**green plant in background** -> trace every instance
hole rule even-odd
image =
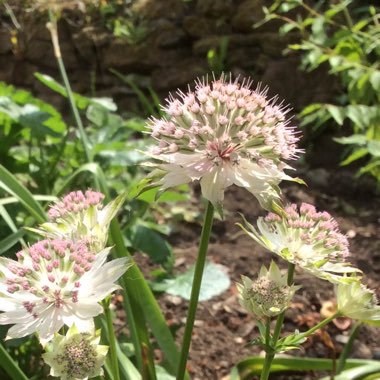
[[[334,125],[344,127],[346,137],[334,138],[338,143],[346,145],[346,156],[341,164],[347,165],[359,160],[361,164],[358,175],[369,173],[380,182],[380,19],[379,9],[354,0],[319,1],[316,6],[309,6],[307,1],[297,0],[277,1],[269,8],[265,8],[266,17],[264,22],[274,19],[280,19],[285,23],[280,29],[280,35],[295,31],[299,37],[300,43],[290,44],[289,49],[300,52],[302,59],[302,68],[310,72],[321,66],[329,67],[329,74],[337,78],[339,85],[338,93],[333,104],[318,103],[309,105],[303,109],[299,115],[302,126],[312,126],[313,130]]]
[[[143,42],[152,31],[147,21],[136,11],[132,8],[133,2],[130,0],[108,0],[106,1],[102,1],[97,7],[93,7],[92,12],[93,12],[100,16],[103,23],[108,29],[112,31],[114,36],[124,40],[133,46]]]
[[[227,57],[229,40],[228,37],[222,37],[220,44],[217,48],[213,48],[208,51],[207,56],[208,65],[210,69],[217,78],[225,71],[226,65],[226,59]]]

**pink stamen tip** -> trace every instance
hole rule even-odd
[[[49,274],[48,276],[48,280],[51,282],[55,282],[55,276],[53,274]]]

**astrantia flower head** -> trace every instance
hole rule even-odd
[[[101,313],[103,309],[98,303],[119,287],[114,282],[128,269],[127,258],[118,259],[105,263],[110,249],[105,249],[94,255],[84,243],[67,240],[45,240],[37,243],[17,254],[18,261],[0,257],[0,310],[5,312],[0,314],[0,324],[15,324],[8,330],[8,338],[17,338],[38,332],[41,340],[49,340],[64,324],[71,326],[74,322],[80,330],[87,329],[93,325],[93,317]]]
[[[85,241],[93,250],[98,251],[105,247],[108,237],[109,224],[123,203],[125,198],[124,194],[118,197],[104,207],[102,202],[104,198],[104,194],[96,191],[88,190],[84,193],[81,191],[75,191],[68,194],[52,205],[48,211],[48,215],[50,222],[44,223],[37,229],[29,229],[51,239],[63,239],[67,238],[73,240]]]
[[[337,307],[338,312],[344,316],[354,319],[364,321],[380,321],[380,307],[378,304],[377,298],[374,292],[358,281],[348,284],[339,284],[336,289]]]
[[[315,276],[335,283],[356,281],[356,277],[351,277],[347,275],[361,272],[345,261],[349,253],[347,237],[340,232],[336,221],[328,212],[317,212],[313,205],[303,203],[298,211],[297,207],[294,203],[286,207],[281,216],[271,212],[264,218],[259,218],[257,223],[258,231],[246,221],[245,227],[241,226],[246,233],[257,242],[272,252],[277,254],[289,262],[297,265]]]
[[[159,143],[152,151],[152,156],[164,163],[158,166],[164,173],[159,183],[163,189],[200,179],[203,196],[214,204],[220,206],[224,196],[224,190],[232,184],[245,188],[257,197],[263,207],[270,208],[272,201],[279,197],[279,190],[277,186],[281,180],[295,180],[284,173],[284,169],[288,167],[283,160],[295,159],[300,151],[296,145],[299,139],[286,117],[288,110],[280,105],[276,105],[276,99],[267,99],[266,89],[260,91],[260,86],[255,90],[250,89],[251,81],[245,81],[241,84],[227,80],[223,75],[219,80],[215,80],[209,84],[205,80],[197,82],[195,91],[186,93],[178,92],[179,99],[169,98],[165,108],[168,118],[151,119],[147,126],[151,129],[151,135]]]
[[[99,345],[100,337],[100,329],[95,333],[80,333],[74,324],[72,325],[65,336],[56,334],[51,342],[46,347],[47,352],[42,355],[44,361],[51,367],[50,376],[60,377],[63,380],[84,380],[103,375],[102,365],[104,364],[108,350],[108,346]]]
[[[260,318],[263,317],[272,317],[279,314],[289,307],[292,298],[296,290],[299,289],[299,286],[287,286],[287,275],[281,275],[280,270],[274,262],[271,262],[269,270],[264,266],[261,269],[257,280],[252,281],[247,276],[242,276],[242,284],[238,283],[237,286],[240,296],[240,304],[249,312]]]

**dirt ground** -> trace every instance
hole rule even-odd
[[[252,222],[263,213],[254,197],[244,189],[233,187],[226,192],[225,208],[226,212],[225,220],[215,222],[209,247],[208,260],[225,266],[231,281],[231,287],[221,295],[205,302],[200,302],[197,314],[188,366],[193,379],[202,380],[214,380],[227,379],[232,367],[239,361],[251,355],[260,354],[260,348],[247,346],[248,342],[257,336],[258,330],[254,320],[239,306],[235,282],[240,280],[240,274],[255,278],[261,265],[268,264],[273,258],[282,268],[286,268],[286,263],[263,249],[242,233],[235,223],[241,221],[240,211]],[[300,168],[297,172],[298,176],[306,180],[309,187],[283,183],[282,188],[285,202],[312,203],[320,210],[327,210],[338,220],[341,230],[350,238],[351,261],[365,273],[365,281],[369,287],[377,290],[380,282],[380,224],[380,200],[377,196],[372,185],[363,180],[356,181],[350,172],[343,169],[328,170],[324,169],[307,170]],[[333,298],[333,290],[331,284],[309,276],[301,271],[296,271],[295,282],[303,286],[294,297],[292,308],[286,313],[284,331],[293,332],[296,328],[303,332],[322,319],[319,312],[323,303]],[[303,349],[299,351],[291,351],[290,355],[332,358],[339,355],[350,331],[350,322],[340,320],[340,323],[332,323],[325,328],[323,334],[316,334],[304,344]],[[199,224],[181,223],[178,227],[178,231],[169,238],[176,255],[175,271],[180,274],[196,261],[197,243],[201,228]],[[169,325],[177,326],[177,342],[181,343],[188,303],[179,297],[163,294],[159,301]],[[380,329],[362,326],[351,356],[357,358],[380,358]],[[310,373],[288,374],[270,377],[277,379],[300,380],[317,379],[317,374]],[[146,259],[137,259],[144,271],[148,272],[150,265]]]

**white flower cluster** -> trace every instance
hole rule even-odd
[[[101,193],[89,190],[84,193],[78,191],[68,194],[51,207],[49,213],[50,222],[42,225],[36,231],[46,238],[17,253],[17,261],[0,256],[0,311],[0,325],[13,324],[7,335],[8,339],[18,338],[37,333],[42,344],[46,345],[64,325],[93,337],[94,331],[94,317],[103,312],[103,308],[99,303],[119,287],[115,283],[129,267],[128,258],[121,258],[106,262],[110,249],[106,247],[109,223],[121,205],[122,199],[118,198],[103,208],[101,203],[104,197]],[[87,378],[88,374],[84,377],[61,376],[65,379]],[[45,358],[57,357],[54,351]],[[99,374],[98,368],[94,373],[93,377]],[[74,359],[65,357],[66,362]],[[87,338],[81,341],[86,345]]]

